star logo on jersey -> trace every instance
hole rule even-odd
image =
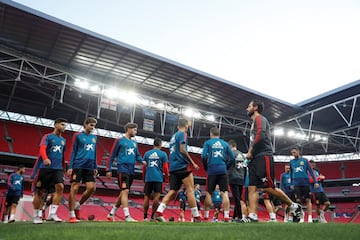
[[[61,152],[61,145],[54,145],[56,146],[52,146],[51,150],[52,148],[52,152]]]
[[[157,153],[155,152],[153,152],[149,157],[149,159],[159,159],[159,157]]]
[[[261,180],[263,183],[268,181],[267,177],[263,177],[265,178],[261,178]]]
[[[214,157],[223,157],[222,152],[221,150],[217,150],[219,151],[214,151],[213,154]]]
[[[127,155],[135,155],[135,148],[128,148],[127,151]]]
[[[149,167],[158,167],[158,164],[156,160],[151,161],[149,163]]]
[[[300,167],[296,167],[295,170],[295,172],[303,172],[303,168],[301,165]]]
[[[14,185],[21,185],[21,180],[16,180],[14,183]]]
[[[234,166],[238,169],[246,167],[244,166],[246,165],[242,162],[241,161],[237,161],[236,164],[236,166]]]
[[[64,147],[65,143],[64,140],[63,142],[62,140],[61,143]]]
[[[223,149],[224,148],[221,143],[220,141],[216,141],[212,146],[213,149]]]
[[[96,137],[92,138],[92,142],[95,143],[96,142],[96,138],[94,138]]]
[[[86,151],[94,151],[94,144],[85,144],[85,146],[84,146]]]
[[[173,145],[170,149],[170,153],[171,155],[174,151],[175,153],[175,149]]]

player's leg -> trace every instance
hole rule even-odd
[[[153,195],[153,199],[152,210],[151,219],[153,219],[155,213],[160,203],[160,192],[155,192]]]
[[[162,189],[162,183],[158,182],[160,183],[155,183],[154,190],[153,199],[152,210],[151,219],[155,218],[154,217],[154,215],[160,203],[160,196]]]
[[[34,193],[33,203],[34,211],[33,223],[36,224],[40,224],[43,222],[42,215],[42,207],[44,204],[44,199],[46,195],[46,190],[42,188],[37,188]]]
[[[122,179],[122,186],[121,204],[123,208],[123,212],[125,217],[125,221],[130,222],[135,222],[138,220],[133,219],[130,214],[130,212],[128,206],[129,191],[133,181],[133,175],[125,174],[123,174]]]
[[[323,205],[322,211],[321,209],[320,211],[320,215],[322,222],[323,223],[327,223],[327,221],[325,217],[325,212],[329,209],[330,205],[330,202],[327,196],[324,192],[319,193],[321,194],[321,202]]]
[[[144,194],[144,201],[143,205],[144,215],[144,222],[148,221],[148,216],[149,202],[150,196],[146,194]]]
[[[270,197],[268,193],[264,193],[264,204],[269,215],[269,220],[270,222],[274,222],[276,221],[276,217],[274,212],[272,203],[271,202]]]
[[[107,220],[110,221],[115,221],[115,214],[117,210],[121,205],[122,193],[123,187],[127,188],[126,187],[126,183],[122,183],[123,173],[118,173],[117,178],[118,181],[118,185],[120,189],[119,195],[118,195],[112,208],[107,216]]]
[[[42,207],[44,203],[44,199],[46,195],[46,188],[49,188],[50,179],[46,178],[50,175],[48,169],[40,169],[39,172],[34,180],[35,181],[34,186],[35,184],[33,202],[34,212],[33,223],[36,224],[40,224],[43,222],[42,215]]]
[[[80,202],[75,202],[74,212],[76,217],[76,219],[80,219],[80,207],[94,194],[96,190],[96,186],[95,181],[94,179],[88,179],[86,180],[85,181],[86,188],[81,197],[79,201]],[[93,176],[92,170],[91,172],[91,176]]]
[[[10,214],[8,223],[16,222],[15,221],[15,214],[18,201],[19,200],[15,201],[11,204],[10,209]],[[20,197],[21,196],[17,197],[20,198]]]
[[[182,179],[183,184],[186,189],[187,194],[187,198],[188,204],[191,210],[192,214],[192,215],[194,218],[194,222],[199,221],[201,221],[199,212],[197,207],[196,200],[194,193],[194,180],[193,175],[192,173],[188,173],[190,174],[186,177]]]
[[[95,193],[96,189],[96,187],[94,175],[94,171],[92,170],[85,170],[83,176],[83,182],[85,182],[86,188],[81,197],[79,201],[79,204],[78,209],[84,203]]]
[[[62,222],[62,218],[61,220],[57,215],[57,211],[62,199],[64,187],[64,184],[62,183],[56,183],[55,186],[55,192],[53,198],[52,204],[50,207],[50,212],[49,219],[53,220],[56,222]]]
[[[77,222],[76,220],[75,209],[76,195],[80,186],[80,182],[74,181],[72,179],[72,181],[69,194],[69,206],[70,218],[70,222],[73,223]]]
[[[207,191],[205,196],[204,205],[204,218],[205,220],[209,219],[209,215],[210,209],[213,203],[212,202],[212,195],[215,189],[216,185],[216,176],[214,175],[208,175],[206,181],[206,189]]]
[[[228,178],[226,174],[222,175],[218,175],[218,179],[217,183],[218,183],[222,198],[222,203],[224,212],[224,220],[229,223],[230,219],[229,213],[230,209],[230,202],[228,194]]]
[[[241,202],[240,200],[242,214],[241,219],[242,220],[246,219],[248,217],[249,213],[248,204],[247,205],[248,201],[248,187],[244,186],[243,185],[242,193]]]
[[[5,207],[5,209],[3,213],[3,223],[8,223],[10,211],[11,204],[10,201],[10,199],[11,201],[10,196],[6,196],[4,205]]]
[[[234,201],[234,207],[233,218],[232,216],[233,221],[234,221],[238,220],[242,218],[242,216],[241,203],[240,205],[242,190],[242,185],[234,184],[230,184],[230,187],[231,191]]]
[[[164,217],[163,218],[163,213],[166,208],[167,204],[173,199],[174,199],[176,195],[182,184],[182,177],[185,172],[183,171],[174,171],[176,172],[171,172],[170,177],[170,188],[169,192],[165,195],[158,207],[154,216],[154,219],[161,222],[165,222],[166,221]]]

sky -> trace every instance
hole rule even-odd
[[[39,0],[15,0],[17,2],[60,19],[133,46],[191,67],[245,87],[292,104],[299,103],[360,79],[360,0],[157,0],[63,0],[59,1]]]

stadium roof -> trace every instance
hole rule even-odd
[[[193,117],[190,144],[200,146],[207,137],[211,126],[221,126],[223,138],[237,140],[241,150],[246,151],[249,135],[250,122],[246,114],[245,109],[251,99],[259,99],[265,102],[265,115],[277,131],[274,137],[274,149],[276,154],[289,155],[289,149],[295,145],[301,145],[304,154],[314,154],[360,152],[360,109],[359,104],[360,80],[297,105],[293,105],[266,95],[137,48],[110,38],[87,30],[11,1],[0,0],[0,109],[53,119],[60,116],[66,117],[70,122],[81,123],[87,115],[99,116],[99,127],[122,132],[122,127],[126,122],[135,120],[143,129],[144,109],[150,109],[156,112],[154,119],[154,132],[140,131],[143,136],[163,136],[168,139],[175,127],[170,117],[180,115],[190,107],[200,114]],[[148,104],[139,103],[131,105],[122,100],[117,100],[117,111],[101,108],[104,98],[105,89],[119,89],[126,93],[136,92],[140,100]],[[85,90],[76,83],[87,81],[92,86],[97,86],[100,91]],[[215,117],[211,120],[207,119],[208,114]],[[295,87],[286,91],[297,91]],[[283,91],[279,85],[279,91]]]

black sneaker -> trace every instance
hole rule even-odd
[[[296,209],[292,209],[290,206],[290,211],[293,215],[293,222],[304,222],[304,213],[302,209],[302,206],[299,204],[297,204]]]
[[[238,221],[240,223],[248,223],[259,222],[257,221],[259,220],[255,219],[249,217],[245,217],[247,218],[244,218]]]

